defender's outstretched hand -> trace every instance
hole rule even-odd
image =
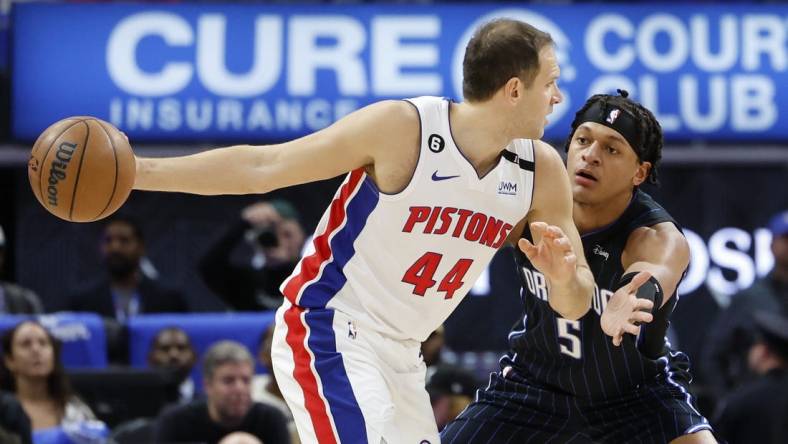
[[[518,243],[519,247],[535,267],[550,280],[551,285],[560,285],[568,282],[574,278],[577,262],[577,257],[569,239],[559,227],[550,225],[543,222],[533,222],[529,226],[534,239],[538,238],[539,242],[535,245],[526,239],[521,238]]]
[[[652,276],[648,271],[641,271],[627,284],[618,289],[608,302],[601,316],[600,323],[604,332],[611,337],[614,345],[619,346],[622,342],[624,333],[629,333],[638,336],[640,329],[639,324],[652,322],[653,317],[650,312],[653,306],[653,301],[636,297],[637,290]]]

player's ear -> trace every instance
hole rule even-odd
[[[648,177],[652,166],[651,162],[639,162],[637,169],[633,178],[633,185],[638,186],[644,182]]]
[[[513,103],[520,99],[523,92],[521,91],[524,87],[521,80],[516,76],[509,79],[504,85],[502,89],[505,97],[509,102]]]

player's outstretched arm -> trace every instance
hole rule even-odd
[[[662,288],[664,296],[661,306],[668,301],[675,292],[684,273],[688,266],[690,258],[690,252],[688,243],[677,227],[673,223],[665,222],[649,227],[642,227],[636,230],[630,235],[622,255],[622,264],[628,273],[642,271],[648,271],[659,283]]]
[[[533,237],[534,245],[523,239],[517,244],[536,268],[544,274],[548,281],[549,289],[549,303],[552,309],[566,319],[579,319],[589,310],[593,293],[593,277],[585,258],[580,237],[572,217],[572,197],[567,173],[564,164],[557,152],[549,145],[540,141],[535,141],[536,171],[532,207],[527,217]]]
[[[653,322],[655,314],[660,322],[656,322],[654,336],[661,340],[667,327],[667,319],[661,319],[665,314],[658,311],[667,302],[674,293],[688,265],[690,256],[688,243],[684,237],[672,223],[662,223],[654,226],[639,228],[630,235],[622,255],[622,264],[626,271],[624,277],[630,281],[615,291],[602,314],[601,323],[604,332],[611,336],[614,344],[619,346],[626,332],[635,335],[642,334],[640,324]],[[656,349],[648,351],[656,353]]]
[[[285,143],[266,146],[240,145],[215,149],[188,156],[167,158],[137,158],[137,170],[134,188],[141,190],[182,192],[206,195],[262,193],[289,186],[331,178],[361,167],[373,167],[382,156],[390,156],[392,141],[402,141],[403,135],[413,133],[418,138],[418,116],[413,106],[403,101],[384,101],[366,107],[346,116],[329,127],[301,138]]]

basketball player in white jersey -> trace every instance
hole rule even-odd
[[[594,285],[572,217],[569,183],[563,161],[553,148],[539,141],[552,107],[563,99],[556,83],[559,71],[550,36],[520,21],[498,20],[482,26],[467,45],[464,63],[464,103],[433,97],[375,103],[349,115],[327,128],[291,142],[264,147],[234,146],[178,158],[137,159],[136,189],[197,193],[206,195],[258,193],[348,173],[316,230],[312,247],[281,288],[286,300],[277,313],[272,352],[276,380],[292,411],[302,443],[439,443],[439,438],[424,385],[425,370],[419,351],[420,343],[451,314],[487,265],[498,248],[522,231],[522,224],[530,223],[535,245],[521,239],[519,246],[549,282],[552,309],[569,319],[577,319],[589,310]],[[609,335],[644,319],[637,310],[649,306],[633,301],[620,306]]]

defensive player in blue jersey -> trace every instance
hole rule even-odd
[[[477,400],[442,432],[444,444],[493,443],[700,443],[715,442],[708,421],[699,413],[688,390],[690,379],[688,356],[671,348],[665,337],[669,317],[677,303],[677,287],[689,263],[689,246],[676,221],[639,186],[646,181],[656,182],[663,141],[661,128],[652,113],[621,91],[621,95],[595,95],[577,112],[567,143],[567,167],[574,200],[573,217],[581,235],[586,258],[597,282],[591,309],[578,319],[567,319],[548,305],[552,294],[544,276],[523,252],[515,252],[521,279],[525,313],[509,335],[511,351],[501,359],[501,371],[492,375],[488,386],[478,392]],[[653,301],[653,322],[639,326],[630,325],[615,333],[612,339],[603,332],[615,321],[615,307],[634,297]],[[619,290],[634,286],[639,287],[632,296]],[[528,229],[521,232],[524,239],[533,238]]]

